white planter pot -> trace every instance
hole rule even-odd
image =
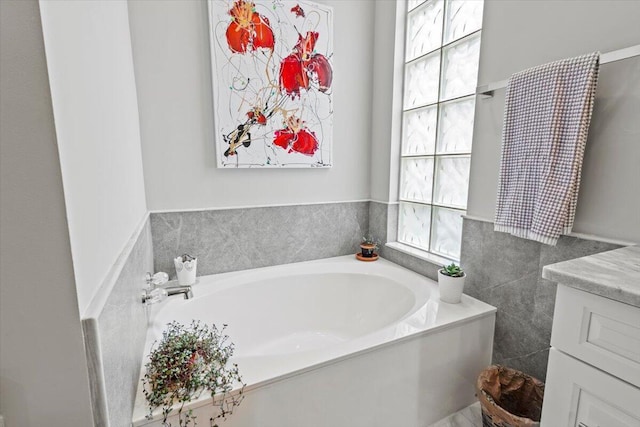
[[[461,277],[453,277],[443,274],[441,269],[438,273],[438,279],[440,294],[440,300],[447,303],[460,303],[463,291],[466,274]]]

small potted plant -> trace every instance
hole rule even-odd
[[[152,419],[152,412],[162,406],[163,426],[171,427],[171,423],[166,420],[177,405],[178,426],[183,427],[197,424],[191,409],[183,413],[184,404],[200,397],[203,392],[209,392],[212,399],[212,405],[218,408],[217,413],[211,417],[211,425],[215,427],[214,420],[220,418],[225,419],[243,399],[244,386],[236,364],[228,364],[234,350],[233,343],[228,342],[228,336],[224,334],[225,326],[220,330],[213,324],[211,328],[194,320],[189,327],[176,322],[168,324],[159,345],[151,351],[148,362],[145,366],[146,371],[142,380],[144,386],[143,392],[149,406],[148,419]]]
[[[438,279],[440,294],[440,300],[444,302],[455,304],[461,302],[461,296],[463,292],[465,279],[466,275],[459,265],[452,263],[450,265],[442,267],[438,272]]]
[[[364,236],[360,245],[361,251],[360,255],[364,258],[377,258],[377,254],[375,252],[379,246],[379,241],[371,236]]]

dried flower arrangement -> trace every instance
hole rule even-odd
[[[183,414],[184,405],[192,400],[197,399],[205,390],[211,393],[212,405],[219,408],[217,415],[210,419],[211,426],[216,427],[216,419],[226,419],[241,402],[243,398],[244,385],[236,364],[227,364],[234,351],[234,345],[224,333],[227,324],[220,330],[213,324],[211,328],[197,321],[193,321],[189,327],[176,322],[169,323],[157,348],[152,349],[149,362],[145,365],[146,371],[142,380],[144,386],[143,393],[149,405],[149,420],[155,408],[162,407],[163,426],[171,427],[167,420],[175,404],[179,404],[178,417],[180,427],[195,425],[195,417],[190,409]],[[230,393],[236,385],[240,386],[239,392]]]

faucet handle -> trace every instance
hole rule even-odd
[[[152,289],[154,289],[158,286],[165,284],[169,281],[169,277],[167,273],[163,272],[158,272],[152,275],[148,271],[146,274],[146,282],[148,286]]]
[[[167,290],[163,288],[154,288],[150,290],[148,288],[142,295],[142,300],[143,304],[154,304],[160,302],[166,298],[167,298],[168,294]]]

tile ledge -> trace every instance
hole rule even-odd
[[[114,263],[111,266],[105,277],[94,291],[88,304],[81,316],[81,320],[88,319],[97,319],[102,312],[107,300],[114,288],[117,280],[120,275],[136,244],[141,238],[147,224],[150,220],[150,212],[146,211],[142,219],[138,224],[123,247]],[[140,278],[142,285],[144,277]]]
[[[440,267],[444,265],[453,262],[457,262],[450,259],[446,258],[409,246],[398,242],[387,242],[384,246],[412,256],[431,263]]]
[[[263,208],[293,207],[298,206],[328,205],[333,204],[363,203],[367,203],[373,201],[370,199],[354,199],[350,200],[319,201],[311,202],[287,203],[262,204],[248,205],[217,206],[189,208],[176,208],[152,209],[148,212],[152,214],[181,213],[190,212],[215,211]]]
[[[637,245],[638,243],[615,238],[610,238],[586,233],[574,232],[573,231],[566,235],[561,235],[561,237],[565,236],[583,239],[584,240],[589,240],[618,245],[623,246],[630,246]],[[494,224],[494,220],[472,215],[462,215],[462,219],[488,223]]]

